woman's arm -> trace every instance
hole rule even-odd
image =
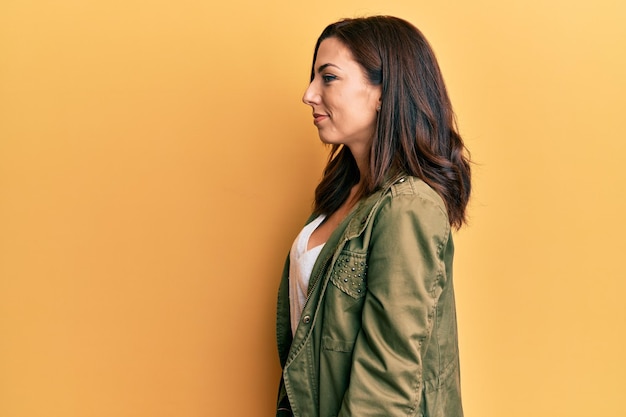
[[[362,316],[362,328],[357,338],[353,353],[351,379],[338,417],[399,416],[413,415],[420,404],[423,381],[423,359],[431,337],[438,299],[446,283],[447,273],[443,257],[450,233],[450,225],[444,208],[441,203],[420,195],[411,194],[396,196],[386,201],[381,208],[373,225],[368,264],[368,292],[365,298]]]

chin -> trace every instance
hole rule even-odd
[[[325,144],[328,145],[337,145],[342,144],[342,141],[335,139],[326,137],[323,135],[319,135],[320,141]]]

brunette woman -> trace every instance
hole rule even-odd
[[[457,130],[451,104],[434,53],[419,29],[401,19],[385,16],[345,19],[327,26],[315,45],[310,83],[302,99],[310,108],[322,142],[331,145],[330,158],[315,193],[314,212],[293,244],[279,290],[277,326],[278,347],[283,370],[278,399],[277,416],[305,417],[462,416],[455,306],[452,276],[453,246],[451,229],[462,227],[466,218],[466,207],[470,194],[470,164],[464,144]]]

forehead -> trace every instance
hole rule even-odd
[[[317,52],[316,61],[316,70],[320,65],[324,65],[329,63],[337,65],[341,67],[342,62],[346,66],[351,66],[355,65],[360,67],[353,58],[352,54],[349,48],[336,38],[332,37],[326,39],[321,42]]]

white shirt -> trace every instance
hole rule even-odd
[[[315,219],[304,227],[295,239],[290,251],[289,282],[289,291],[291,324],[292,334],[295,334],[296,329],[300,320],[303,309],[307,299],[308,287],[311,274],[314,265],[324,245],[324,243],[308,250],[308,245],[309,239],[314,230],[321,224],[325,217],[324,215],[320,215]]]

